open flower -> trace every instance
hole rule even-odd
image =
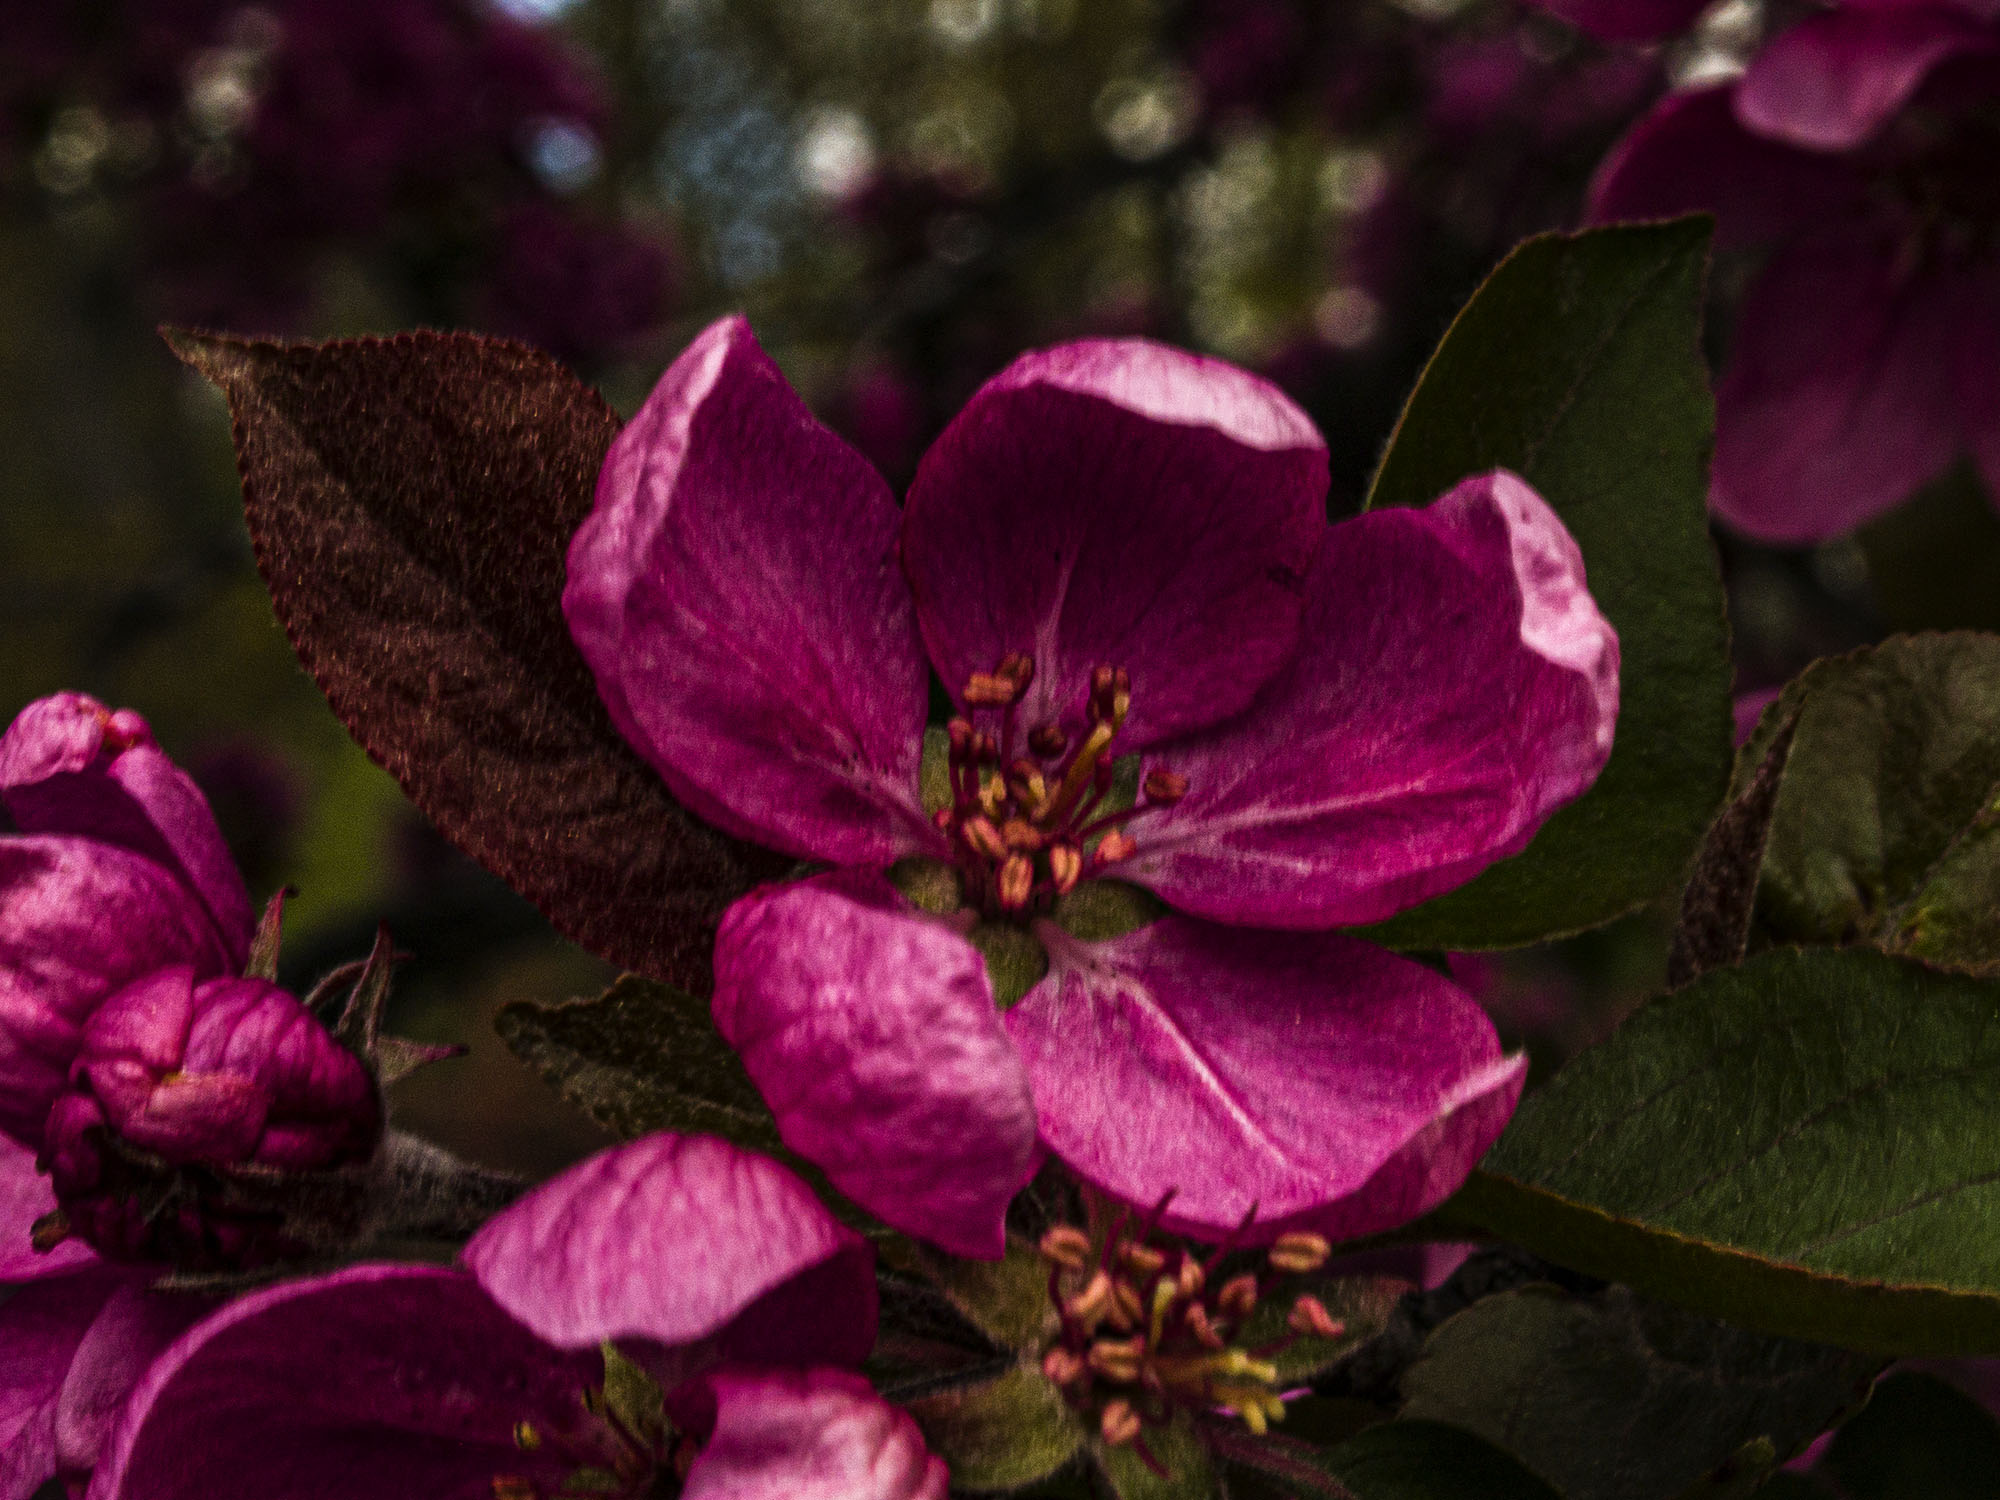
[[[1735,82],[1673,94],[1632,130],[1601,166],[1592,194],[1592,218],[1609,221],[1708,210],[1718,214],[1718,244],[1771,251],[1745,296],[1728,368],[1720,384],[1712,505],[1728,523],[1761,540],[1804,544],[1843,532],[1888,510],[1968,454],[2000,495],[2000,131],[2000,7],[1991,0],[1851,0],[1778,34]]]
[[[68,1088],[50,1109],[41,1152],[60,1207],[58,1226],[114,1260],[163,1262],[188,1270],[250,1267],[298,1251],[286,1222],[284,1195],[289,1178],[367,1163],[380,1139],[382,1120],[375,1082],[367,1067],[290,993],[260,978],[196,981],[194,969],[182,964],[149,974],[106,999],[87,1020]]]
[[[37,1146],[48,1110],[65,1083],[88,1015],[112,991],[162,966],[185,963],[203,978],[241,970],[251,939],[250,900],[205,800],[193,783],[154,743],[145,721],[130,710],[112,711],[82,694],[64,693],[30,704],[0,738],[0,970],[0,1131]]]
[[[563,1494],[749,1500],[943,1500],[947,1476],[910,1421],[849,1370],[872,1345],[876,1308],[871,1252],[780,1165],[714,1139],[658,1135],[606,1152],[574,1168],[493,1219],[465,1250],[465,1269],[369,1264],[247,1295],[199,1326],[156,1363],[133,1397],[92,1493],[106,1500],[204,1500],[223,1493],[296,1500],[536,1500]]]
[[[1617,641],[1586,592],[1579,550],[1544,501],[1505,472],[1468,479],[1432,506],[1325,523],[1325,446],[1307,418],[1272,386],[1231,366],[1135,340],[1079,343],[1025,356],[979,391],[924,458],[902,511],[868,464],[813,419],[737,318],[710,327],[674,364],[607,456],[592,514],[572,542],[564,610],[615,723],[685,804],[726,831],[839,869],[752,892],[727,913],[717,940],[714,1016],[773,1109],[785,1140],[880,1217],[963,1254],[999,1255],[1004,1207],[1046,1148],[1113,1197],[1149,1206],[1174,1189],[1166,1230],[1215,1238],[1258,1208],[1256,1235],[1368,1232],[1422,1213],[1455,1187],[1510,1114],[1522,1077],[1474,1001],[1433,970],[1328,929],[1378,920],[1450,888],[1525,846],[1547,815],[1591,785],[1610,749],[1617,694]],[[1136,928],[1101,915],[1132,894],[1128,881],[1163,899],[1171,912]],[[957,710],[943,730],[924,729],[933,669]]]

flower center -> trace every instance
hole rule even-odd
[[[1283,1279],[1320,1270],[1331,1253],[1327,1241],[1314,1233],[1287,1233],[1268,1248],[1261,1268],[1214,1279],[1231,1246],[1228,1240],[1200,1260],[1185,1246],[1156,1246],[1151,1231],[1168,1204],[1164,1199],[1144,1225],[1129,1233],[1123,1212],[1100,1243],[1076,1226],[1060,1225],[1043,1236],[1039,1251],[1050,1264],[1049,1294],[1060,1318],[1061,1332],[1043,1357],[1043,1373],[1113,1446],[1130,1443],[1149,1467],[1161,1468],[1145,1444],[1145,1431],[1170,1424],[1178,1411],[1220,1412],[1237,1417],[1257,1435],[1285,1414],[1275,1357],[1302,1337],[1339,1338],[1345,1329],[1314,1296],[1293,1298],[1280,1329],[1275,1317],[1257,1313]]]
[[[1113,745],[1130,709],[1130,677],[1123,668],[1095,667],[1083,700],[1085,731],[1074,742],[1056,721],[1023,727],[1019,707],[1035,675],[1033,657],[1012,652],[991,673],[974,673],[961,694],[969,712],[947,724],[949,803],[934,814],[937,825],[951,840],[966,903],[985,914],[1022,918],[1047,910],[1082,880],[1132,856],[1137,846],[1125,825],[1153,809],[1170,806],[1186,793],[1186,780],[1158,766],[1146,772],[1137,801],[1127,808],[1106,810],[1115,781]]]
[[[519,1473],[496,1475],[491,1482],[493,1500],[675,1500],[697,1451],[691,1440],[676,1432],[665,1416],[657,1384],[607,1346],[605,1381],[579,1391],[579,1415],[561,1427],[521,1420],[512,1429],[516,1446],[541,1477]]]

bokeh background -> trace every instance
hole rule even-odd
[[[1400,403],[1455,309],[1516,240],[1572,223],[1605,146],[1669,86],[1737,70],[1772,19],[1759,4],[1728,0],[1668,47],[1610,49],[1510,0],[263,0],[0,0],[0,710],[66,686],[140,709],[212,796],[258,895],[295,885],[285,975],[296,983],[364,949],[381,920],[409,954],[397,1011],[405,1032],[474,1048],[401,1087],[402,1120],[484,1160],[544,1172],[598,1140],[505,1054],[488,1022],[504,1001],[595,992],[608,972],[440,841],[348,739],[293,660],[251,563],[221,400],[173,361],[153,331],[162,320],[251,333],[322,336],[425,325],[509,333],[556,350],[627,412],[696,328],[738,308],[815,408],[901,485],[926,443],[975,386],[1022,349],[1080,335],[1145,334],[1229,357],[1283,383],[1329,437],[1335,513],[1355,507]],[[1812,658],[1914,623],[1977,623],[2000,578],[2000,526],[1962,477],[1855,539],[1788,553],[1717,539],[1732,591],[1741,689],[1772,686]],[[1589,1042],[1660,981],[1667,915],[1654,911],[1558,949],[1458,965],[1543,1065]],[[1747,268],[1723,262],[1714,285],[1726,303]]]

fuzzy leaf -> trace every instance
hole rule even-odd
[[[1089,1450],[1113,1500],[1212,1500],[1217,1493],[1217,1476],[1209,1451],[1185,1415],[1177,1415],[1168,1426],[1148,1426],[1140,1439],[1153,1462],[1149,1464],[1133,1444],[1111,1446],[1093,1437]]]
[[[1505,260],[1456,319],[1411,397],[1375,477],[1368,505],[1424,505],[1467,476],[1504,465],[1528,480],[1561,516],[1581,547],[1592,594],[1619,634],[1622,655],[1620,712],[1613,755],[1594,789],[1550,819],[1528,850],[1454,891],[1381,925],[1381,939],[1410,950],[1512,947],[1599,924],[1678,887],[1725,791],[1731,754],[1730,665],[1722,590],[1705,516],[1714,412],[1699,340],[1709,220],[1695,218],[1532,238]]]
[[[1409,1283],[1388,1276],[1327,1276],[1290,1280],[1261,1300],[1238,1340],[1248,1348],[1280,1347],[1271,1358],[1278,1370],[1278,1385],[1282,1390],[1305,1385],[1340,1359],[1383,1331]],[[1337,1339],[1295,1334],[1286,1322],[1295,1298],[1302,1294],[1315,1296],[1345,1329]]]
[[[1035,1365],[1024,1361],[993,1380],[950,1389],[909,1403],[908,1410],[924,1433],[928,1447],[949,1465],[954,1492],[1008,1493],[1043,1480],[1072,1460],[1087,1438],[1079,1418]]]
[[[730,900],[786,863],[692,819],[616,732],[560,612],[567,543],[591,505],[596,475],[619,421],[601,399],[550,357],[520,344],[472,335],[429,333],[289,345],[178,331],[166,335],[175,352],[228,396],[249,525],[261,571],[292,644],[345,725],[443,833],[541,907],[564,933],[619,964],[687,986],[704,987],[715,923]]]
[[[507,1045],[558,1093],[602,1125],[628,1140],[659,1130],[714,1134],[755,1150],[782,1151],[776,1124],[734,1052],[714,1029],[706,1003],[662,983],[630,974],[622,976],[600,997],[553,1004],[525,1001],[503,1006],[494,1023]]]
[[[2000,1240],[1991,1231],[2000,1210],[2000,985],[1863,950],[1770,951],[1652,1002],[1525,1101],[1506,1132],[1446,1211],[1556,1262],[1752,1328],[1886,1354],[2000,1353]]]
[[[1231,1500],[1275,1500],[1279,1496],[1321,1500],[1565,1500],[1510,1455],[1470,1432],[1437,1422],[1413,1420],[1376,1424],[1328,1452],[1278,1437],[1227,1439],[1221,1451],[1236,1466],[1230,1489]]]
[[[1547,1285],[1531,1285],[1483,1300],[1439,1326],[1403,1379],[1405,1417],[1450,1422],[1507,1449],[1571,1500],[1670,1500],[1753,1450],[1764,1455],[1763,1469],[1797,1452],[1866,1394],[1880,1362],[1833,1348],[1749,1333],[1677,1309],[1650,1304],[1617,1287],[1592,1296],[1574,1296]]]
[[[1798,728],[1771,830],[1756,906],[1760,934],[1766,941],[1817,944],[1861,943],[1975,973],[2000,975],[2000,637],[1959,632],[1894,638],[1878,646],[1817,663],[1788,686],[1745,747],[1746,759],[1770,747],[1786,715],[1798,715]]]

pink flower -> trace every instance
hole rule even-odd
[[[1803,544],[1843,532],[1888,510],[1968,453],[2000,494],[2000,198],[1992,165],[2000,156],[2000,5],[1993,0],[1851,0],[1786,30],[1764,48],[1737,82],[1672,95],[1632,130],[1599,169],[1590,210],[1596,220],[1652,217],[1707,208],[1719,216],[1719,243],[1772,251],[1746,295],[1728,369],[1720,385],[1713,507],[1728,523],[1761,540]]]
[[[113,712],[82,694],[64,693],[30,704],[0,738],[0,1002],[0,1131],[36,1147],[50,1106],[63,1088],[89,1014],[112,991],[164,965],[187,964],[202,979],[241,970],[253,931],[249,898],[205,799],[186,775],[155,745],[146,722],[130,709]]]
[[[572,1169],[493,1219],[465,1250],[465,1269],[368,1264],[247,1295],[197,1327],[159,1359],[132,1397],[91,1493],[105,1500],[203,1500],[222,1493],[296,1500],[428,1500],[440,1496],[536,1500],[591,1485],[591,1493],[634,1497],[667,1492],[711,1500],[944,1500],[947,1475],[910,1421],[849,1370],[872,1346],[876,1308],[871,1252],[781,1166],[717,1140],[658,1135],[612,1150]],[[601,1348],[612,1340],[657,1384],[610,1378]]]
[[[1326,450],[1306,416],[1268,383],[1227,365],[1136,340],[1086,341],[1024,356],[981,389],[927,453],[900,512],[877,473],[809,415],[738,318],[710,327],[673,365],[606,458],[593,513],[572,542],[564,610],[616,724],[686,805],[724,830],[836,870],[753,892],[727,913],[718,938],[713,1016],[773,1108],[785,1140],[876,1215],[962,1254],[999,1255],[1004,1207],[1047,1149],[1108,1194],[1150,1206],[1171,1190],[1167,1231],[1217,1238],[1255,1206],[1264,1239],[1294,1227],[1358,1235],[1416,1216],[1452,1191],[1510,1114],[1522,1077],[1471,997],[1432,970],[1328,929],[1376,921],[1448,889],[1525,846],[1548,814],[1590,785],[1608,755],[1616,709],[1617,641],[1587,594],[1577,547],[1539,496],[1505,472],[1470,478],[1432,506],[1325,523]],[[1102,942],[1081,915],[1109,876],[1150,889],[1172,912]],[[981,950],[1012,952],[1032,987],[997,994]],[[931,671],[950,693],[959,717],[925,741]],[[1120,765],[1131,768],[1137,799],[1120,810]]]
[[[370,1070],[291,994],[261,979],[217,979],[198,983],[190,966],[161,969],[113,994],[87,1020],[68,1088],[50,1110],[41,1153],[69,1231],[113,1260],[166,1262],[186,1271],[253,1266],[300,1250],[288,1240],[283,1209],[269,1189],[291,1176],[365,1164],[382,1134],[381,1106]]]

